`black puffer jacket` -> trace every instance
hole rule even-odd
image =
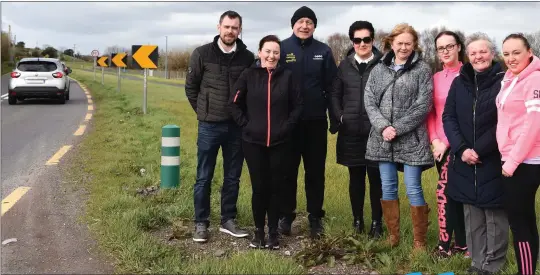
[[[365,70],[361,75],[356,63],[354,48],[348,51],[346,58],[339,65],[337,75],[333,82],[333,87],[331,93],[331,105],[335,121],[340,121],[338,131],[336,150],[337,163],[350,167],[362,165],[376,165],[376,163],[365,159],[367,141],[371,127],[370,121],[364,105],[364,89],[368,80],[370,72],[373,68],[382,58],[382,54],[374,47],[373,49],[374,57],[367,65]]]
[[[450,144],[451,156],[448,172],[448,180],[447,191],[449,196],[456,201],[477,206],[481,208],[497,208],[502,206],[503,192],[501,181],[502,170],[501,157],[496,140],[497,110],[495,100],[499,92],[504,74],[499,63],[494,62],[491,68],[487,71],[477,75],[470,63],[463,65],[459,76],[455,78],[450,88],[443,114],[443,127]],[[476,165],[469,165],[461,160],[463,150],[471,148],[479,155],[481,163]]]
[[[226,121],[232,119],[228,110],[228,100],[232,91],[232,87],[244,69],[248,68],[254,61],[254,55],[239,38],[236,40],[237,50],[231,54],[226,54],[222,52],[218,45],[219,34],[217,35],[212,42],[196,48],[191,55],[185,87],[186,95],[192,107],[197,114],[197,119],[201,121],[214,122]]]
[[[292,132],[301,117],[303,104],[303,99],[300,87],[300,83],[294,80],[291,70],[287,69],[283,66],[278,66],[275,70],[270,70],[260,67],[260,63],[258,59],[255,64],[243,72],[234,86],[235,93],[231,95],[230,102],[230,110],[236,123],[243,128],[243,139],[248,142],[270,147],[288,141],[291,137]]]

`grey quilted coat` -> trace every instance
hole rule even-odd
[[[366,110],[372,126],[367,143],[366,158],[373,161],[383,161],[409,165],[422,166],[426,169],[433,166],[434,161],[430,147],[426,122],[427,116],[432,107],[432,94],[433,86],[431,69],[427,63],[421,59],[421,55],[417,52],[413,52],[401,70],[395,71],[390,67],[395,53],[391,51],[386,54],[372,71],[369,77],[364,96]],[[384,141],[382,133],[387,126],[392,126],[396,129],[397,135],[391,142]],[[397,81],[392,82],[397,75]]]

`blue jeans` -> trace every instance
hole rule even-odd
[[[218,152],[220,147],[222,148],[224,177],[221,192],[221,224],[231,219],[235,219],[237,214],[237,202],[240,178],[242,171],[244,157],[243,155],[241,141],[241,128],[233,122],[209,122],[199,121],[198,128],[197,149],[197,159],[198,157],[196,182],[194,188],[195,223],[202,222],[209,225],[211,184],[214,174]]]
[[[422,206],[426,204],[423,194],[421,183],[422,166],[416,166],[404,165],[404,179],[408,200],[409,198],[410,205],[415,206]],[[383,196],[382,197],[383,200],[398,200],[398,181],[397,164],[390,162],[379,162],[379,167],[381,176]]]

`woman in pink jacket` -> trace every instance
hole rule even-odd
[[[464,57],[465,48],[460,38],[456,33],[449,31],[443,31],[436,36],[435,40],[435,44],[439,59],[443,64],[443,69],[435,74],[433,78],[434,86],[434,107],[428,117],[428,129],[430,141],[433,147],[433,154],[439,175],[437,190],[439,237],[438,245],[434,252],[440,257],[448,257],[453,253],[467,253],[465,230],[463,204],[452,200],[445,192],[447,181],[447,174],[449,155],[449,143],[445,135],[443,127],[442,116],[450,86],[455,77],[459,75]],[[455,246],[451,247],[451,243],[453,232],[455,235]]]
[[[535,274],[539,249],[539,236],[536,219],[535,206],[535,196],[540,184],[540,59],[532,54],[528,40],[521,34],[510,34],[503,42],[503,58],[508,68],[502,83],[501,90],[496,99],[498,111],[498,121],[496,134],[498,146],[502,156],[503,185],[505,192],[505,207],[513,236],[513,241],[519,274]]]

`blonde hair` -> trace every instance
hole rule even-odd
[[[419,46],[419,37],[417,32],[413,27],[406,23],[401,23],[397,25],[392,29],[391,33],[382,39],[383,51],[387,52],[392,50],[392,46],[391,46],[396,36],[397,36],[404,33],[409,33],[413,36],[414,50],[420,52],[421,52],[421,50]]]

